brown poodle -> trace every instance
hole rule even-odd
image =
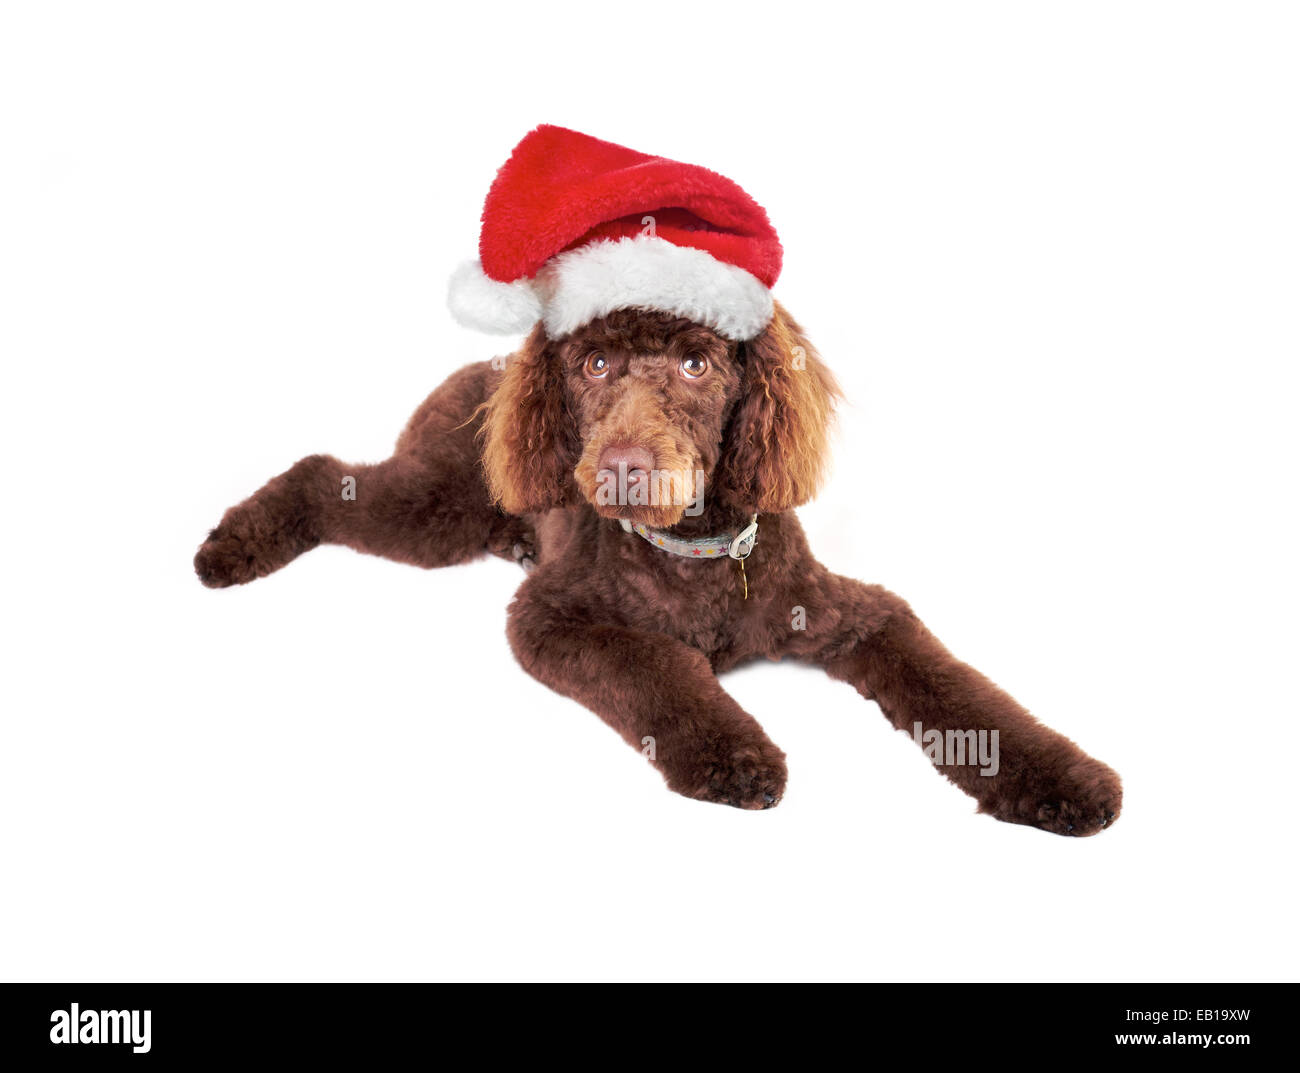
[[[652,760],[672,790],[690,797],[757,810],[779,803],[786,783],[785,755],[718,682],[717,674],[755,657],[792,657],[818,665],[877,703],[895,727],[915,735],[944,774],[996,818],[1074,836],[1095,834],[1121,811],[1121,783],[1116,773],[1043,724],[985,677],[952,656],[900,598],[882,588],[832,574],[812,557],[793,509],[814,495],[826,456],[826,431],[838,388],[800,328],[779,305],[764,330],[742,343],[670,313],[621,308],[554,338],[540,325],[507,361],[470,365],[451,376],[414,414],[387,462],[353,467],[323,454],[307,457],[228,512],[195,556],[197,575],[210,588],[241,584],[271,573],[319,543],[334,543],[427,568],[462,563],[488,552],[521,562],[529,571],[509,611],[508,635],[514,652],[527,673],[588,707]],[[737,534],[728,554],[706,540],[718,534]],[[994,744],[996,763],[983,763],[986,733]],[[671,554],[656,541],[679,542]]]

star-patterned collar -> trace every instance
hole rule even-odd
[[[747,525],[737,533],[697,539],[687,539],[676,537],[665,531],[652,529],[642,524],[622,519],[621,524],[625,532],[635,532],[652,545],[671,554],[687,558],[706,559],[729,558],[744,560],[750,554],[757,539],[758,531],[757,514],[753,514]]]

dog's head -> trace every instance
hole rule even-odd
[[[739,510],[769,513],[792,509],[815,494],[825,462],[828,425],[839,393],[833,378],[795,322],[778,304],[771,322],[756,338],[738,344],[696,323],[667,314],[633,309],[617,310],[558,340],[548,339],[540,326],[508,361],[502,381],[486,406],[484,464],[490,488],[504,510],[518,515],[586,501],[602,515],[664,528],[700,511],[705,498]]]

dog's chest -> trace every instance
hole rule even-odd
[[[542,561],[560,560],[574,590],[585,590],[592,596],[592,610],[627,628],[669,635],[705,653],[712,660],[755,647],[750,636],[761,617],[765,598],[773,595],[760,589],[751,560],[748,579],[742,576],[740,562],[729,558],[699,560],[667,552],[616,526],[604,526],[584,512],[556,512],[543,519],[538,531],[543,540]]]
[[[731,559],[703,562],[686,560],[648,547],[640,554],[629,555],[620,562],[617,598],[624,618],[635,627],[669,634],[706,651],[711,651],[728,641],[735,629],[735,603],[741,599],[739,564]]]

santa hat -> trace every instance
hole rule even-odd
[[[484,203],[478,261],[465,264],[452,276],[448,302],[455,320],[470,328],[503,335],[528,331],[540,320],[551,338],[561,337],[618,308],[658,309],[704,324],[731,340],[746,340],[758,335],[772,318],[771,289],[781,269],[782,248],[763,208],[734,182],[705,168],[648,155],[560,127],[543,125],[526,135],[497,174]]]

